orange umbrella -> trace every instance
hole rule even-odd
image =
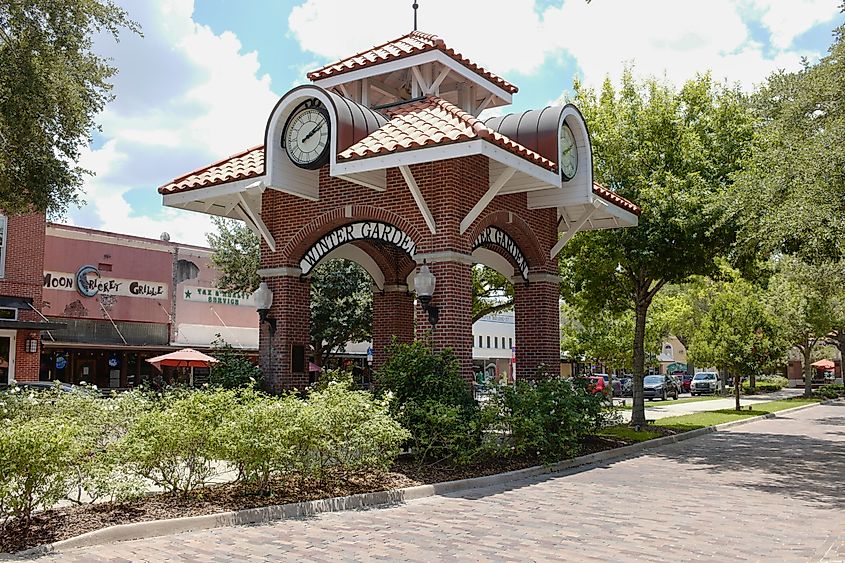
[[[173,367],[209,367],[209,364],[218,363],[217,359],[190,348],[186,348],[145,360],[153,365],[161,372],[162,366]]]
[[[818,368],[822,369],[827,370],[833,369],[835,366],[833,361],[826,359],[812,363],[811,365]]]

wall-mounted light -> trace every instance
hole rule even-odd
[[[276,330],[276,319],[268,315],[272,306],[273,300],[273,294],[266,282],[261,282],[258,288],[252,295],[255,304],[259,315],[260,323],[267,323],[269,328],[269,333],[272,339]]]
[[[25,351],[28,353],[36,353],[38,349],[38,339],[30,337],[25,340]]]
[[[427,312],[429,322],[433,329],[439,320],[439,307],[430,304],[434,291],[437,280],[424,261],[423,265],[414,277],[414,287],[423,310]]]

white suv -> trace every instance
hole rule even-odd
[[[717,373],[713,372],[701,372],[695,374],[690,384],[690,393],[692,397],[700,394],[714,394],[720,392],[720,381]]]

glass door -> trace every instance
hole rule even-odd
[[[0,384],[6,384],[10,382],[10,364],[11,360],[10,356],[11,348],[11,338],[6,336],[0,336]]]

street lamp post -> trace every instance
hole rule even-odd
[[[428,316],[428,320],[433,330],[439,319],[439,307],[431,304],[431,300],[435,289],[436,279],[424,260],[423,265],[414,277],[414,285],[418,299],[424,311],[426,311]]]
[[[256,305],[257,311],[259,315],[260,323],[268,323],[269,333],[272,340],[276,330],[276,319],[268,315],[273,302],[273,294],[266,282],[261,282],[258,288],[252,295],[252,299]]]

